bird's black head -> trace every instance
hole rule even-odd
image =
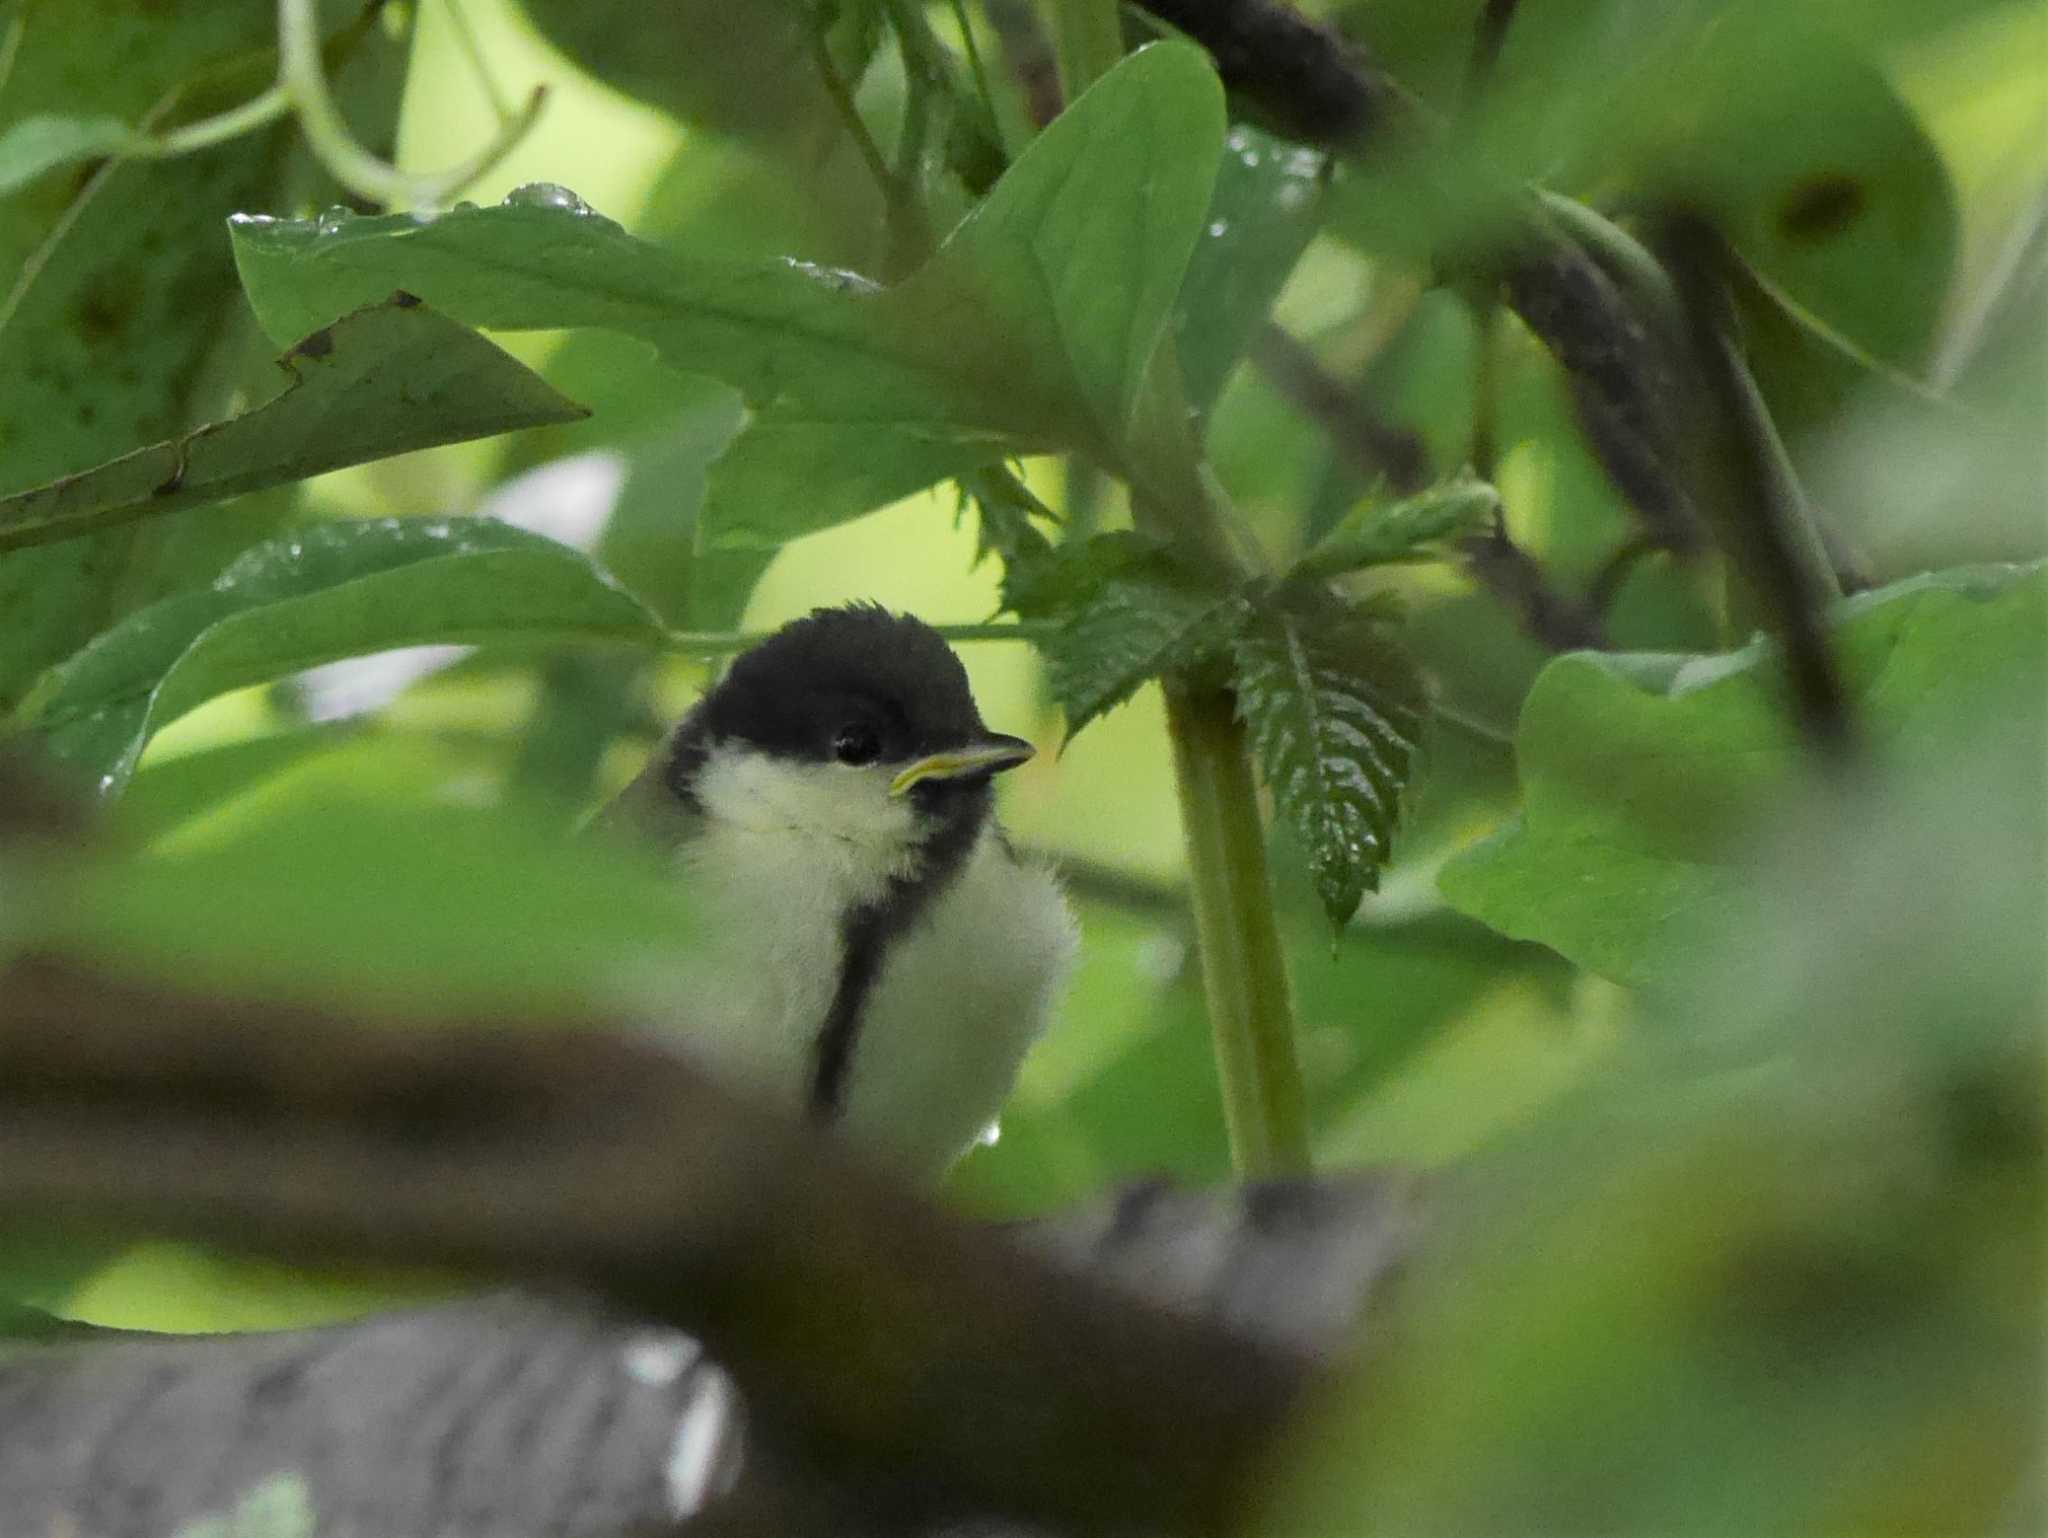
[[[977,792],[985,794],[988,776],[1029,756],[1028,745],[987,732],[971,694],[965,669],[943,638],[924,622],[865,603],[816,611],[790,624],[736,659],[724,678],[701,702],[677,740],[676,775],[688,777],[690,755],[716,743],[733,743],[797,763],[922,767],[895,788],[928,808]]]

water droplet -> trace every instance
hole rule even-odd
[[[992,1119],[977,1136],[976,1141],[977,1146],[984,1147],[993,1147],[1000,1141],[1001,1132],[999,1119]]]
[[[829,267],[792,257],[786,257],[782,259],[789,268],[828,286],[842,291],[863,293],[878,292],[880,286],[862,275],[848,270]]]
[[[1231,129],[1226,139],[1226,146],[1233,152],[1242,151],[1250,141],[1247,131],[1242,125]]]
[[[462,199],[451,205],[449,212],[455,214],[465,214],[478,212],[478,205],[472,200]]]
[[[338,234],[353,217],[352,211],[341,205],[332,205],[319,215],[316,222],[316,233],[323,236]]]
[[[1242,164],[1249,169],[1256,169],[1261,163],[1261,155],[1257,150],[1248,147],[1241,150],[1239,157]]]
[[[1207,228],[1207,234],[1212,238],[1220,238],[1228,232],[1228,222],[1220,219],[1211,222]]]
[[[102,793],[108,793],[114,788],[116,777],[113,773],[102,774],[98,782],[98,790]]]
[[[273,216],[240,212],[230,213],[229,224],[236,226],[265,226],[279,222]]]
[[[1312,189],[1309,184],[1298,179],[1290,179],[1282,184],[1277,193],[1276,198],[1277,205],[1282,212],[1295,212],[1304,206],[1310,198]]]
[[[557,209],[580,215],[589,215],[592,211],[588,204],[572,191],[558,184],[547,182],[532,182],[514,188],[504,199],[505,205]]]

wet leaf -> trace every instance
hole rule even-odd
[[[1317,892],[1333,927],[1346,923],[1388,859],[1402,792],[1426,717],[1427,697],[1415,667],[1368,618],[1333,604],[1272,609],[1234,644],[1235,676],[1240,712],[1250,731],[1252,751],[1280,815],[1306,851]]]
[[[459,210],[424,224],[409,217],[236,222],[235,254],[252,301],[273,336],[294,334],[399,285],[471,325],[508,329],[600,325],[650,341],[674,367],[720,378],[744,393],[756,419],[713,470],[703,521],[711,544],[770,547],[968,469],[1019,453],[1069,446],[1115,462],[1203,220],[1222,136],[1221,92],[1203,55],[1184,45],[1160,44],[1129,57],[1041,134],[927,266],[895,288],[792,261],[754,264],[664,252],[562,198],[525,197],[494,209]]]
[[[1238,123],[1227,135],[1202,234],[1190,261],[1175,310],[1175,336],[1189,404],[1204,412],[1210,408],[1320,225],[1324,156]]]
[[[664,632],[648,610],[575,550],[487,519],[366,521],[312,525],[245,552],[210,588],[165,599],[107,631],[45,677],[20,713],[56,759],[93,778],[104,795],[117,792],[130,776],[150,735],[179,715],[224,692],[349,656],[420,644],[592,641],[656,644]]]

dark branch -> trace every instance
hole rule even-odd
[[[1719,231],[1701,215],[1679,210],[1662,217],[1656,242],[1685,312],[1691,354],[1700,379],[1708,471],[1717,492],[1715,524],[1729,561],[1783,647],[1791,689],[1792,713],[1807,741],[1826,758],[1841,759],[1852,749],[1853,731],[1846,694],[1829,645],[1822,614],[1834,586],[1832,570],[1762,401],[1735,345],[1726,279],[1730,259]]]
[[[827,1139],[735,1102],[673,1055],[579,1021],[450,1021],[401,1031],[347,1015],[122,984],[98,974],[38,964],[0,977],[0,1220],[60,1218],[298,1258],[436,1266],[591,1291],[633,1318],[687,1329],[744,1388],[750,1405],[820,1477],[868,1490],[911,1484],[927,1512],[981,1511],[1089,1530],[1159,1523],[1207,1533],[1225,1529],[1259,1460],[1314,1373],[1305,1356],[1217,1322],[1145,1305],[902,1195]]]
[[[1398,91],[1362,51],[1331,30],[1313,23],[1287,6],[1262,0],[1137,0],[1144,9],[1203,46],[1213,57],[1226,88],[1243,96],[1263,123],[1282,135],[1305,142],[1354,148],[1364,143],[1387,116]]]

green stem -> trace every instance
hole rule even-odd
[[[1310,1167],[1308,1120],[1296,1053],[1292,1003],[1275,916],[1264,840],[1243,731],[1227,691],[1168,682],[1166,700],[1190,874],[1200,956],[1234,1167],[1243,1178],[1302,1172]]]
[[[1051,16],[1059,74],[1065,100],[1071,102],[1122,58],[1123,44],[1118,0],[1051,0]]]
[[[521,111],[501,124],[499,133],[478,154],[446,171],[425,177],[410,175],[370,153],[353,137],[327,86],[314,0],[278,0],[280,88],[287,93],[315,156],[334,179],[355,195],[388,207],[406,204],[433,206],[492,169],[533,126],[545,101],[546,86],[537,86]]]

